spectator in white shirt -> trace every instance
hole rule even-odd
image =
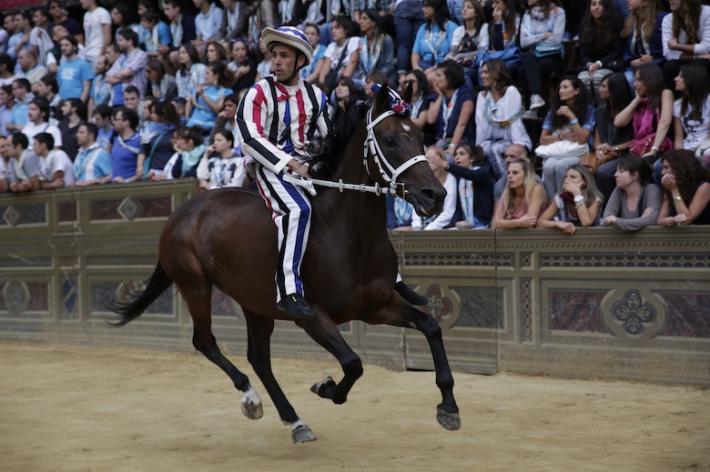
[[[193,0],[194,5],[198,8],[199,12],[195,18],[196,39],[192,42],[199,50],[203,49],[207,42],[213,39],[218,39],[222,37],[223,19],[223,10],[215,5],[212,0]]]
[[[51,190],[74,186],[74,176],[73,165],[66,153],[59,149],[54,149],[54,140],[51,134],[43,132],[36,135],[33,140],[33,149],[35,153],[40,159],[40,187],[44,190]]]
[[[422,217],[414,213],[412,216],[412,228],[415,230],[431,230],[444,229],[450,227],[455,223],[454,218],[456,210],[457,194],[457,185],[456,178],[446,170],[447,162],[443,149],[432,145],[426,152],[426,158],[432,171],[439,181],[447,191],[442,210],[439,214],[432,215],[427,217]]]
[[[663,18],[661,28],[663,55],[666,61],[663,65],[664,80],[666,87],[672,89],[674,80],[679,72],[681,64],[693,60],[697,61],[701,59],[707,66],[710,55],[710,6],[702,5],[701,0],[669,0],[670,13]]]
[[[34,27],[31,29],[29,41],[29,45],[37,49],[37,55],[39,64],[44,65],[46,54],[55,46],[50,36],[49,27],[49,14],[47,10],[43,8],[38,8],[33,14]]]
[[[89,62],[93,64],[97,61],[98,57],[103,55],[107,46],[111,41],[111,18],[109,12],[104,8],[98,6],[96,0],[81,0],[81,5],[86,11],[83,20],[83,25],[85,37],[85,57]]]
[[[674,142],[675,149],[685,149],[695,152],[698,147],[708,139],[710,128],[710,78],[704,64],[684,64],[675,79],[675,90],[680,94],[680,98],[674,102],[673,110]],[[659,159],[655,164],[656,175],[660,176],[661,164]]]
[[[40,190],[39,173],[39,159],[29,148],[29,142],[24,134],[17,132],[7,137],[4,148],[0,150],[7,160],[7,166],[9,182],[9,191],[15,193],[22,193]]]
[[[15,70],[15,76],[19,78],[25,78],[33,84],[40,80],[48,72],[47,68],[38,63],[37,50],[33,47],[30,47],[21,49],[17,58],[17,64]]]
[[[28,123],[22,128],[22,133],[25,134],[30,142],[38,133],[45,132],[51,134],[54,140],[54,145],[61,148],[62,144],[61,133],[57,127],[49,123],[50,115],[50,108],[48,102],[42,98],[35,98],[28,104]]]

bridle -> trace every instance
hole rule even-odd
[[[381,177],[385,183],[389,188],[389,193],[402,196],[406,194],[403,183],[398,185],[397,178],[408,169],[419,162],[426,161],[426,157],[420,154],[410,158],[395,169],[384,156],[375,133],[375,127],[385,119],[398,113],[389,110],[372,119],[373,109],[372,107],[368,110],[367,117],[367,136],[364,143],[363,164],[368,175],[372,177],[368,164],[368,159],[371,155],[377,167]],[[397,190],[399,185],[401,192]]]
[[[382,186],[377,182],[373,185],[343,183],[342,179],[335,181],[316,179],[305,179],[286,173],[284,175],[284,180],[304,188],[312,195],[317,195],[314,186],[337,188],[341,192],[348,190],[371,193],[378,195],[392,194],[404,198],[407,193],[404,183],[398,183],[397,179],[401,174],[414,165],[420,162],[426,161],[426,157],[420,154],[410,158],[395,169],[386,159],[375,134],[375,127],[390,116],[397,115],[395,111],[389,110],[372,119],[373,110],[371,106],[367,114],[367,136],[364,143],[363,164],[368,175],[372,178],[368,163],[369,158],[371,155],[386,186]]]

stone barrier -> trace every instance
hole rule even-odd
[[[451,364],[454,370],[490,374],[502,371],[583,378],[623,379],[710,386],[710,227],[671,228],[649,228],[634,234],[624,234],[610,228],[581,229],[572,237],[551,230],[399,232],[390,234],[406,280],[431,298],[428,309],[441,323]],[[123,345],[167,349],[191,349],[192,325],[185,304],[172,288],[160,297],[141,318],[120,329],[107,325],[114,318],[106,303],[139,288],[155,266],[159,233],[170,213],[197,191],[193,180],[72,189],[21,196],[0,195],[0,338],[74,343]],[[413,330],[365,325],[354,321],[340,326],[344,337],[365,361],[382,363],[393,368],[430,369],[433,361],[423,337]],[[245,354],[246,332],[240,308],[232,299],[215,290],[213,308],[215,334],[227,351]],[[279,322],[273,337],[273,351],[279,355],[328,356],[293,323]]]

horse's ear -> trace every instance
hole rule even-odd
[[[390,98],[388,85],[386,84],[381,85],[376,97],[375,103],[374,110],[376,114],[380,114],[388,108]]]

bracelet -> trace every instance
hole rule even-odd
[[[574,119],[569,121],[569,125],[572,126],[577,125],[579,124],[579,120],[576,118]]]
[[[651,149],[654,153],[657,153],[659,150],[658,146],[652,146]]]
[[[682,197],[680,196],[673,196],[673,200],[676,201],[682,201]]]

